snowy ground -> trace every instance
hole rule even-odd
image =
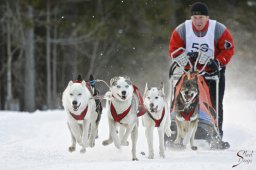
[[[142,152],[148,153],[146,141],[144,133],[144,129],[140,123],[138,145],[137,149],[139,161],[135,162],[131,161],[131,150],[130,146],[121,148],[123,150],[117,150],[113,145],[105,146],[101,145],[102,141],[108,137],[108,130],[106,114],[103,114],[99,129],[99,139],[97,139],[95,148],[88,148],[86,154],[80,154],[78,146],[76,152],[72,153],[67,152],[70,144],[70,138],[66,123],[66,115],[63,110],[45,111],[37,111],[32,114],[24,112],[14,112],[0,111],[0,143],[1,147],[0,158],[0,170],[7,170],[68,170],[83,169],[87,170],[92,169],[110,169],[114,170],[127,169],[150,169],[173,170],[177,169],[181,170],[194,169],[214,170],[241,169],[256,169],[256,112],[256,100],[242,100],[237,98],[237,100],[233,97],[233,101],[225,101],[225,109],[224,140],[229,141],[231,145],[230,150],[220,151],[211,151],[205,143],[201,141],[197,141],[199,149],[195,151],[188,149],[184,151],[178,151],[166,150],[166,159],[160,159],[158,152],[158,142],[155,138],[155,160],[149,160],[146,156],[139,154]],[[247,155],[242,154],[243,150],[247,151]],[[231,166],[243,162],[234,168]],[[237,156],[238,151],[243,159]]]

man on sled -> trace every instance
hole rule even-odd
[[[169,50],[170,55],[173,60],[181,54],[185,52],[189,59],[191,63],[195,63],[199,53],[198,51],[201,51],[206,54],[213,55],[213,59],[207,63],[206,67],[204,68],[208,75],[214,75],[218,74],[218,85],[215,80],[205,78],[205,80],[209,89],[210,96],[213,107],[218,114],[216,122],[217,122],[217,131],[220,141],[217,145],[210,146],[214,149],[226,149],[230,147],[229,143],[222,140],[223,135],[223,131],[222,127],[223,123],[223,100],[225,88],[225,70],[227,65],[234,54],[234,43],[231,35],[228,29],[222,24],[214,20],[209,19],[208,8],[206,4],[201,2],[197,2],[191,5],[191,19],[186,21],[175,28],[170,39]],[[185,70],[190,70],[191,65],[187,64],[188,65],[184,66]],[[185,50],[178,51],[172,56],[173,52],[177,51],[182,46]],[[215,89],[217,85],[218,90]]]

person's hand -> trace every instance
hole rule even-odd
[[[219,61],[217,59],[213,59],[212,61],[212,59],[208,62],[207,67],[209,67],[211,70],[216,71],[219,67]]]
[[[198,56],[198,52],[189,52],[188,51],[187,56],[189,56],[189,60],[193,63],[195,62]]]

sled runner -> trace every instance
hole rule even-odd
[[[211,148],[218,149],[227,149],[220,146],[221,140],[218,128],[218,110],[219,105],[218,101],[219,87],[219,72],[220,68],[219,63],[215,62],[215,72],[211,73],[207,72],[206,67],[209,62],[214,62],[213,51],[209,49],[205,50],[199,50],[191,54],[197,54],[195,55],[190,55],[190,53],[183,48],[179,48],[170,55],[174,56],[176,54],[180,54],[176,58],[172,57],[173,58],[172,63],[169,74],[170,82],[170,96],[169,94],[171,109],[171,117],[172,121],[171,130],[173,131],[177,131],[177,126],[175,122],[175,118],[178,108],[175,108],[176,99],[180,91],[185,77],[196,75],[197,77],[198,96],[199,100],[198,121],[199,119],[198,126],[195,136],[195,139],[201,139],[205,140],[209,143]],[[216,83],[216,108],[213,107],[212,102],[210,97],[209,88],[205,80],[214,80]],[[165,143],[167,147],[173,147],[173,144],[176,138],[177,133],[169,137],[165,136]],[[190,116],[193,114],[183,115],[184,121],[190,121]]]

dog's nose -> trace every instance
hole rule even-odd
[[[122,93],[121,91],[122,95],[126,96],[124,95],[126,95],[126,91],[122,91]]]
[[[153,108],[154,106],[154,104],[152,103],[150,103],[150,107]]]
[[[73,105],[77,105],[77,101],[73,101],[72,103]]]

